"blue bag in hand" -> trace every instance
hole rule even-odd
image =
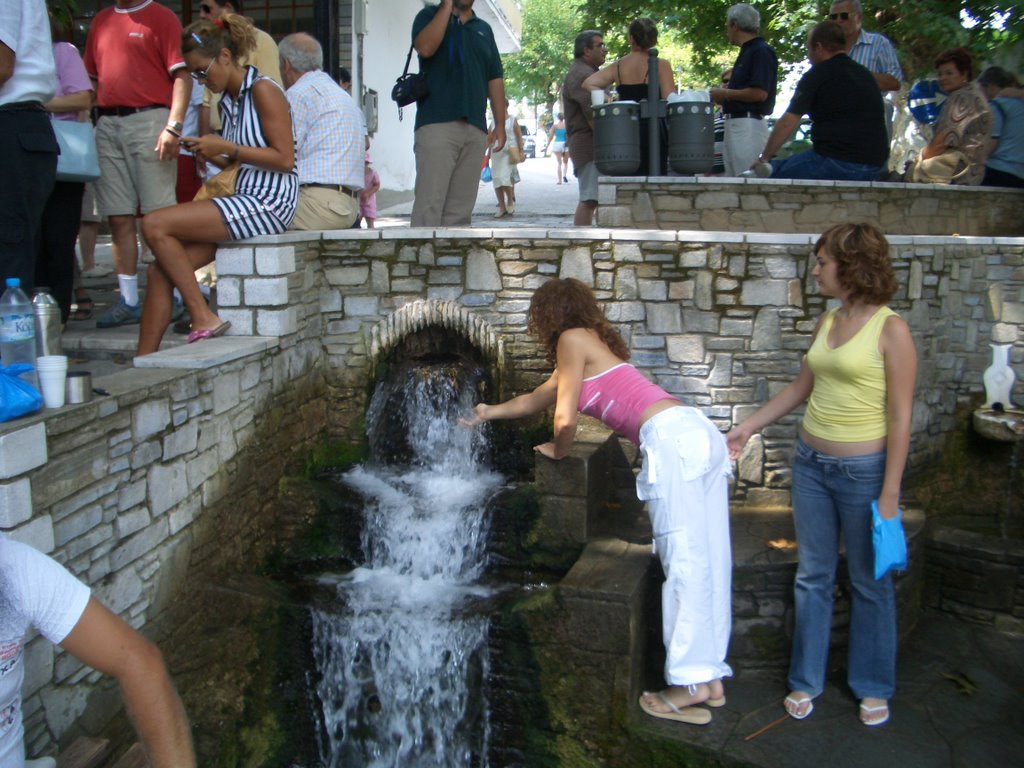
[[[42,407],[43,401],[42,394],[20,376],[32,370],[32,366],[26,363],[19,363],[6,367],[0,366],[0,422],[10,421],[21,416],[39,411]]]
[[[879,514],[877,499],[871,502],[872,514],[872,538],[875,555],[874,571],[876,580],[881,580],[890,570],[905,571],[907,567],[907,550],[905,537],[901,521],[902,513],[899,509],[897,515],[889,519],[884,518]]]
[[[490,166],[488,164],[482,168],[481,175],[481,182],[488,183],[492,181],[492,171]]]

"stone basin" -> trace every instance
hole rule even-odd
[[[1024,439],[1024,410],[1013,409],[998,411],[983,408],[974,410],[972,417],[972,422],[975,430],[983,437],[1002,442],[1016,442]]]

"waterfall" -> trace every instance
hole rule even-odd
[[[488,710],[483,683],[488,674],[487,617],[467,611],[467,603],[488,593],[480,584],[486,552],[487,520],[485,505],[503,479],[482,467],[480,432],[459,427],[456,419],[470,410],[481,371],[447,363],[404,367],[378,383],[367,416],[367,434],[378,438],[374,452],[383,458],[393,454],[386,435],[399,431],[406,442],[406,466],[374,464],[355,467],[341,478],[364,498],[362,537],[363,565],[343,577],[336,577],[339,605],[313,609],[313,653],[320,676],[317,689],[323,717],[322,762],[331,768],[343,766],[487,766]]]

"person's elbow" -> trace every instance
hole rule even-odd
[[[158,647],[139,633],[135,632],[131,643],[125,648],[122,662],[113,673],[121,686],[127,688],[142,686],[148,686],[152,681],[168,676],[167,667],[162,653]]]
[[[768,92],[759,88],[751,87],[749,90],[751,96],[750,101],[753,103],[762,103],[768,100]]]

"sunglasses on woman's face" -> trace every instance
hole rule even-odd
[[[201,12],[208,14],[212,14],[212,8],[210,5],[206,4],[201,4],[200,7]]]
[[[190,73],[192,78],[198,82],[202,83],[208,78],[209,72],[216,60],[214,57],[209,63],[203,71],[194,71]]]

